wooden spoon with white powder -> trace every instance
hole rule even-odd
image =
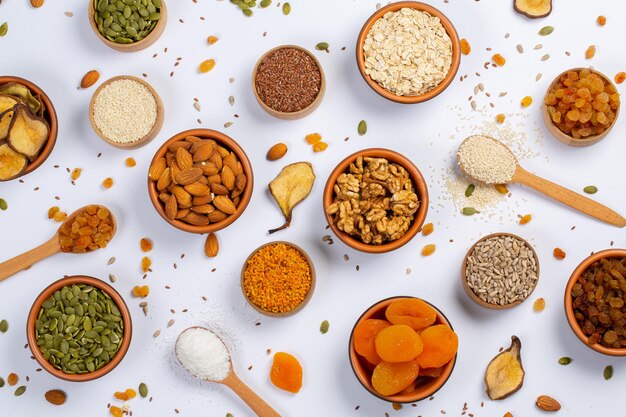
[[[261,398],[255,392],[239,379],[233,369],[229,351],[221,339],[214,333],[204,327],[190,327],[182,332],[177,339],[175,347],[176,357],[184,368],[194,376],[203,380],[223,384],[231,388],[259,417],[282,417]]]
[[[467,177],[478,183],[489,185],[495,184],[516,183],[525,185],[592,217],[613,225],[620,227],[626,226],[626,219],[618,213],[603,205],[591,199],[528,172],[520,166],[515,156],[509,148],[501,142],[491,137],[480,135],[467,137],[460,145],[457,155],[457,162],[460,168]]]

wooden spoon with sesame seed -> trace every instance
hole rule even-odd
[[[90,206],[85,206],[73,212],[63,223],[52,238],[43,244],[33,249],[4,262],[0,264],[0,282],[21,271],[29,268],[36,263],[44,259],[62,251],[61,244],[61,236],[60,232],[64,225],[68,225],[72,224],[78,215],[84,212]],[[106,209],[111,219],[111,239],[114,237],[117,226],[115,218],[112,212],[103,206],[97,205],[93,205],[99,209],[102,208]],[[91,249],[84,253],[92,252]]]
[[[481,135],[467,137],[461,144],[457,153],[457,162],[461,170],[468,178],[481,184],[489,185],[505,183],[516,183],[525,185],[572,208],[604,222],[620,227],[626,226],[626,219],[617,212],[589,198],[531,173],[522,168],[513,153],[505,144],[491,137]]]

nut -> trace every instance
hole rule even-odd
[[[65,403],[66,399],[66,395],[64,391],[56,389],[45,392],[45,397],[47,401],[54,405],[62,405]]]
[[[203,175],[203,171],[199,168],[192,167],[187,169],[182,170],[174,177],[176,182],[181,185],[186,185],[191,184],[199,180],[202,175]]]
[[[148,176],[150,180],[155,181],[157,181],[167,166],[165,158],[161,158],[154,163],[153,163],[149,170]]]
[[[274,145],[268,150],[266,157],[266,159],[270,161],[274,161],[280,159],[287,153],[288,147],[283,143],[278,143]]]
[[[94,85],[98,80],[100,76],[99,72],[95,70],[91,70],[84,75],[81,81],[80,87],[84,89],[88,88]],[[35,6],[35,2],[43,4],[43,0],[31,0],[31,4],[33,4],[33,7],[41,7],[39,6]]]
[[[561,409],[561,406],[559,402],[553,398],[545,395],[542,395],[537,398],[535,405],[542,411],[555,412]]]
[[[42,7],[44,3],[44,0],[30,0],[32,7],[37,8]]]
[[[177,164],[181,171],[188,170],[186,169],[192,168],[193,164],[193,158],[191,154],[185,149],[181,147],[177,149],[175,158]]]
[[[219,195],[214,198],[213,202],[216,208],[221,211],[225,213],[230,215],[235,214],[236,210],[235,204],[226,196]]]
[[[210,258],[216,257],[218,253],[219,249],[219,243],[215,234],[216,233],[209,233],[206,240],[205,245],[205,255]]]

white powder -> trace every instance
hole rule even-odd
[[[121,79],[112,82],[103,88],[96,97],[93,108],[93,117],[96,125],[102,134],[111,141],[122,143],[129,143],[137,141],[149,133],[156,121],[157,115],[157,102],[147,87],[133,80]]]
[[[185,368],[192,374],[201,379],[215,381],[221,381],[225,379],[229,373],[230,369],[230,356],[226,347],[219,337],[212,332],[204,328],[192,327],[182,332],[177,339],[175,348],[177,357]]]
[[[489,137],[478,135],[467,137],[460,146],[457,154],[459,163],[468,176],[485,184],[501,184],[510,182],[514,175],[517,167],[517,163],[516,159],[510,150],[503,144]]]

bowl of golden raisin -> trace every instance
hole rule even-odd
[[[357,321],[352,331],[349,344],[349,354],[351,366],[358,380],[370,393],[383,400],[395,403],[410,403],[429,398],[447,382],[455,365],[458,346],[458,338],[446,317],[435,307],[422,299],[406,296],[397,296],[380,301],[368,308]]]
[[[610,79],[598,71],[588,68],[574,68],[561,73],[551,84],[545,97],[542,108],[543,117],[549,131],[560,141],[571,146],[582,147],[594,144],[605,138],[614,125],[620,111],[620,96],[615,86]]]

